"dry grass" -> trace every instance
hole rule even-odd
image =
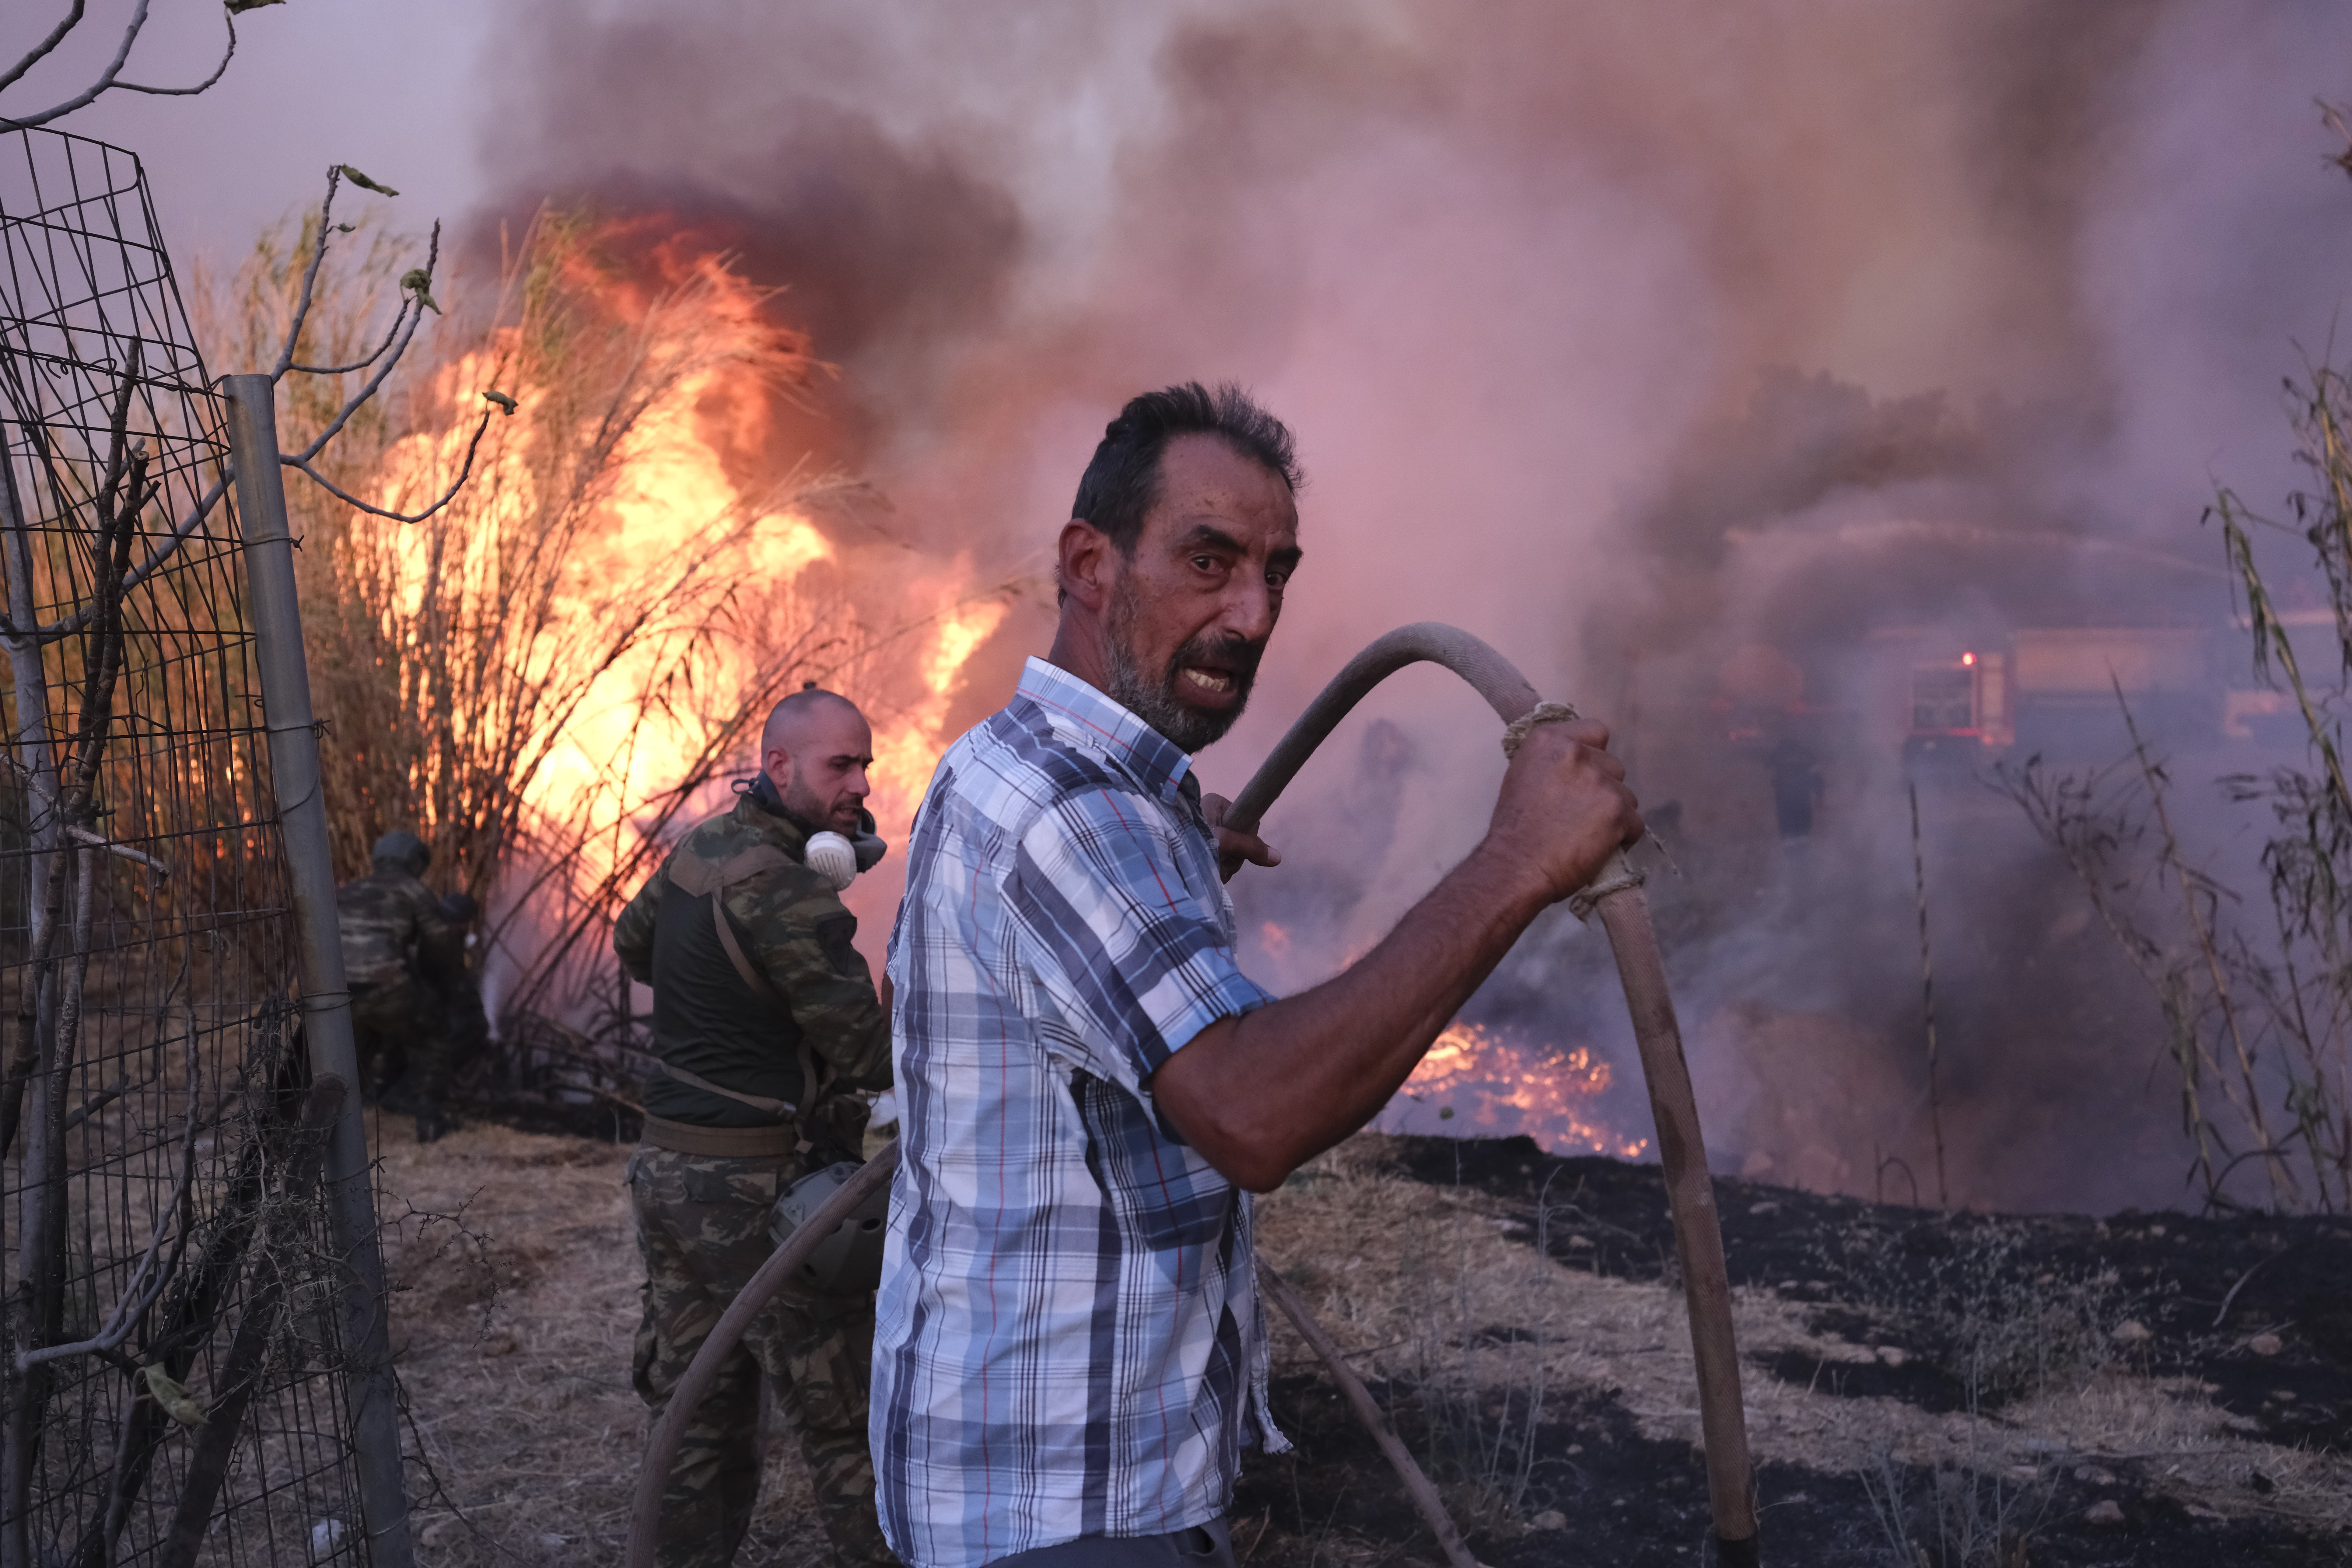
[[[404,1289],[394,1310],[417,1445],[446,1494],[419,1497],[420,1562],[429,1568],[477,1563],[617,1563],[646,1418],[627,1381],[640,1272],[622,1182],[626,1149],[475,1126],[421,1150],[388,1122],[383,1173],[387,1219],[412,1210],[462,1219],[400,1219],[389,1260]],[[1538,1256],[1502,1205],[1467,1189],[1435,1188],[1387,1172],[1383,1139],[1367,1135],[1324,1157],[1261,1207],[1261,1245],[1369,1373],[1416,1388],[1450,1431],[1451,1502],[1472,1523],[1510,1537],[1527,1527],[1513,1502],[1523,1458],[1526,1401],[1613,1388],[1645,1437],[1696,1443],[1693,1364],[1678,1292],[1595,1275]],[[2248,1440],[2192,1382],[2148,1378],[2119,1363],[2005,1405],[1997,1417],[1931,1414],[1893,1399],[1835,1397],[1750,1371],[1746,1395],[1757,1458],[1837,1474],[1874,1474],[1891,1463],[1978,1476],[2025,1494],[2062,1468],[2126,1467],[2184,1504],[2222,1515],[2271,1514],[2325,1528],[2352,1524],[2352,1462]],[[761,1508],[740,1563],[803,1563],[823,1551],[790,1440],[772,1444]],[[1744,1289],[1735,1299],[1743,1353],[1754,1358],[1797,1347],[1831,1361],[1867,1361],[1874,1349],[1808,1334],[1809,1306]],[[1312,1354],[1282,1326],[1276,1337],[1277,1373],[1311,1368]],[[1339,1563],[1351,1548],[1336,1534],[1320,1560]],[[2246,1485],[2256,1468],[2276,1485],[2266,1496]]]
[[[412,1448],[437,1477],[443,1495],[429,1495],[419,1469],[411,1469],[422,1566],[613,1563],[619,1562],[647,1417],[628,1380],[642,1274],[622,1181],[628,1149],[474,1126],[424,1148],[406,1141],[404,1119],[385,1121],[382,1181],[387,1226],[410,1210],[461,1219],[400,1219],[387,1246],[389,1268],[404,1288],[394,1305],[394,1338],[413,1425]],[[761,1504],[739,1566],[816,1561],[823,1551],[794,1444],[772,1442]]]

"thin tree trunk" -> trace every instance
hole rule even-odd
[[[319,1212],[314,1205],[328,1139],[348,1090],[339,1078],[319,1078],[304,1100],[295,1136],[295,1152],[257,1255],[252,1290],[215,1382],[215,1398],[196,1440],[169,1532],[157,1560],[158,1568],[193,1568],[247,1413],[262,1380],[287,1289],[288,1266],[278,1256],[289,1237]]]
[[[32,1039],[17,1047],[26,1061],[25,1078],[10,1077],[1,1106],[12,1142],[25,1090],[37,1077],[51,1041],[48,951],[57,923],[58,851],[63,837],[47,712],[47,686],[37,626],[32,551],[12,458],[0,439],[0,549],[5,549],[9,618],[17,634],[5,639],[16,710],[15,758],[26,781],[31,877],[28,896],[30,962],[20,984],[34,987]],[[14,1352],[35,1347],[48,1332],[39,1310],[41,1262],[48,1249],[48,1184],[35,1175],[20,1189],[19,1277],[5,1299],[6,1333],[0,1336],[7,1415],[0,1426],[0,1568],[32,1568],[29,1509],[43,1372],[16,1373]],[[26,1151],[25,1173],[45,1172],[47,1149]],[[45,1140],[46,1127],[36,1126],[34,1137]]]
[[[164,1308],[151,1320],[145,1357],[176,1382],[184,1382],[199,1351],[210,1339],[245,1262],[265,1208],[267,1173],[283,1157],[287,1115],[296,1093],[289,1082],[302,1055],[281,1045],[276,1054],[276,1076],[259,1090],[249,1130],[205,1239]],[[70,1560],[76,1568],[108,1568],[161,1448],[174,1429],[135,1375],[126,1376],[125,1434],[110,1482],[103,1518],[91,1523]]]
[[[92,851],[68,847],[69,818],[88,816],[108,741],[113,692],[122,660],[121,600],[138,513],[149,500],[143,451],[125,444],[125,425],[140,364],[135,342],[114,412],[106,479],[95,500],[98,579],[88,618],[81,711],[66,748],[75,766],[68,784],[47,733],[47,689],[34,591],[31,542],[12,465],[0,441],[0,471],[5,471],[5,539],[12,637],[6,638],[16,690],[20,738],[37,738],[26,763],[34,797],[33,976],[37,990],[33,1086],[36,1093],[21,1162],[17,1280],[10,1302],[14,1321],[5,1338],[12,1367],[22,1353],[55,1342],[61,1329],[68,1236],[66,1119],[89,974],[98,880],[107,872]],[[30,1513],[41,1418],[52,1373],[32,1366],[9,1388],[6,1417],[0,1424],[0,1568],[32,1568]],[[61,987],[55,967],[56,912],[68,877],[75,887],[71,945]]]
[[[60,838],[57,781],[47,725],[46,674],[39,642],[32,628],[37,611],[32,585],[31,552],[14,468],[0,441],[0,548],[5,550],[9,620],[22,634],[5,639],[16,703],[16,729],[12,738],[26,791],[29,859],[27,885],[28,954],[17,1005],[19,1033],[0,1082],[0,1158],[12,1148],[18,1129],[23,1095],[39,1058],[40,1042],[47,1037],[38,1000],[49,937],[57,913],[52,897],[56,849]]]
[[[72,967],[58,1029],[47,1037],[34,1079],[34,1100],[20,1171],[21,1215],[11,1356],[55,1342],[61,1326],[67,1235],[65,1115],[89,958],[89,942],[93,901],[89,852],[68,852],[67,869],[75,886]],[[7,1568],[31,1568],[29,1513],[42,1412],[51,1375],[48,1367],[34,1366],[18,1374],[5,1426],[7,1531],[0,1538],[0,1553],[17,1552],[14,1562],[0,1554]]]

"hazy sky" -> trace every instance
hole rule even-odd
[[[241,16],[237,56],[218,85],[201,97],[159,98],[113,92],[56,127],[122,145],[142,155],[175,260],[184,269],[197,252],[234,255],[268,224],[318,198],[330,163],[349,163],[404,193],[393,210],[401,227],[425,228],[435,217],[459,220],[481,194],[481,128],[495,123],[497,73],[479,69],[494,7],[478,0],[290,0]],[[157,0],[124,79],[175,87],[203,79],[226,41],[218,0]],[[93,79],[101,47],[111,50],[130,6],[121,0],[95,0],[71,43],[6,96],[8,109],[43,108]],[[68,0],[9,0],[0,6],[0,55],[12,59],[66,13]]]

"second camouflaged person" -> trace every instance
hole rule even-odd
[[[614,946],[630,974],[653,987],[656,1070],[645,1085],[645,1142],[630,1161],[627,1179],[647,1277],[633,1382],[656,1418],[726,1307],[772,1253],[771,1221],[776,1200],[801,1176],[857,1155],[865,1103],[835,1089],[884,1089],[891,1082],[888,1008],[853,943],[856,922],[840,902],[835,883],[809,864],[809,840],[821,833],[859,834],[873,744],[868,724],[845,698],[807,689],[779,703],[762,731],[761,775],[729,811],[698,825],[619,916]],[[895,1563],[876,1519],[866,1411],[874,1319],[871,1289],[836,1294],[794,1280],[760,1314],[697,1412],[662,1496],[658,1558],[663,1568],[725,1568],[746,1535],[759,1489],[761,1373],[772,1379],[803,1447],[825,1531],[844,1568]]]
[[[452,1073],[452,1040],[446,996],[467,983],[462,936],[446,920],[441,901],[420,879],[430,860],[430,849],[414,833],[399,829],[381,837],[372,850],[373,873],[337,889],[337,908],[358,1053],[369,1086],[383,1109],[413,1114],[419,1143],[431,1143],[457,1125],[442,1104]]]

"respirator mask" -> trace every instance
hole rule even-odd
[[[887,843],[875,833],[876,822],[871,814],[861,808],[858,830],[853,836],[824,829],[809,836],[803,857],[807,867],[824,878],[835,892],[845,890],[858,874],[879,863],[887,852]]]

